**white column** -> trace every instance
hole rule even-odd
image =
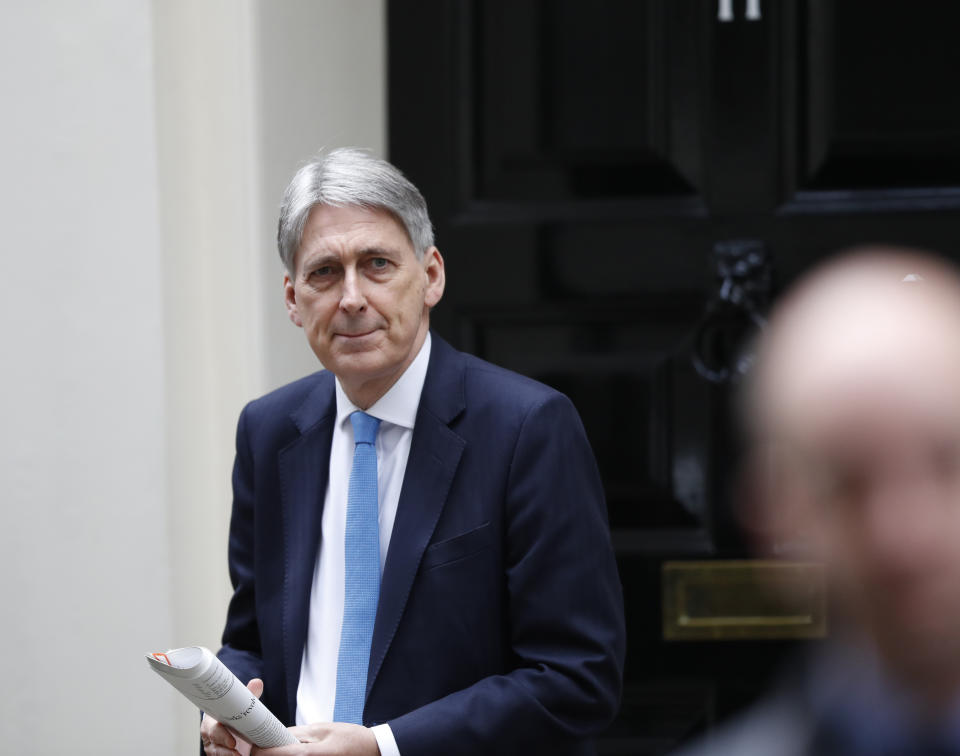
[[[257,133],[259,122],[254,6],[249,0],[156,0],[153,5],[157,96],[157,121],[165,338],[166,415],[165,419],[173,624],[169,646],[204,645],[217,650],[229,593],[226,550],[231,495],[230,480],[236,419],[243,404],[264,389],[263,343],[260,292],[260,164]],[[163,692],[175,699],[179,754],[196,750],[198,718],[195,709],[171,690]]]

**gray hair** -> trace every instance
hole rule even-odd
[[[318,204],[336,207],[357,206],[369,209],[382,209],[388,211],[400,221],[411,241],[417,258],[422,260],[425,253],[434,243],[433,231],[424,198],[416,187],[392,164],[358,148],[347,147],[335,149],[311,161],[298,170],[285,191],[279,220],[277,240],[280,257],[289,272],[294,273],[294,259],[301,242],[307,218],[312,208]]]

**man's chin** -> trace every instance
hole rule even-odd
[[[376,350],[380,345],[382,338],[382,331],[374,329],[368,332],[353,334],[338,334],[334,336],[333,341],[334,350],[342,354],[353,354],[366,352]]]
[[[328,359],[324,361],[324,366],[340,378],[341,382],[348,383],[362,383],[370,380],[374,380],[386,373],[390,372],[391,366],[386,354],[377,343],[364,342],[351,342],[331,352]]]

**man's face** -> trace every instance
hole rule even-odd
[[[895,269],[878,271],[894,283],[892,288],[877,284],[871,267],[826,278],[779,321],[760,361],[763,428],[771,444],[764,506],[776,537],[808,545],[810,555],[824,562],[841,608],[877,645],[889,665],[915,680],[932,679],[960,659],[960,349],[956,345],[958,287],[937,284],[934,278],[916,290],[905,289]]]
[[[304,328],[308,342],[322,364],[339,378],[349,398],[365,409],[386,392],[415,358],[429,328],[429,309],[439,301],[444,289],[444,265],[439,252],[434,246],[425,253],[423,261],[418,260],[405,229],[395,217],[385,210],[317,205],[310,212],[294,262],[294,274],[284,278],[286,304],[291,321]]]

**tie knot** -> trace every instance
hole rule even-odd
[[[350,419],[353,427],[355,444],[365,443],[374,445],[376,436],[381,420],[358,410],[350,414]]]

